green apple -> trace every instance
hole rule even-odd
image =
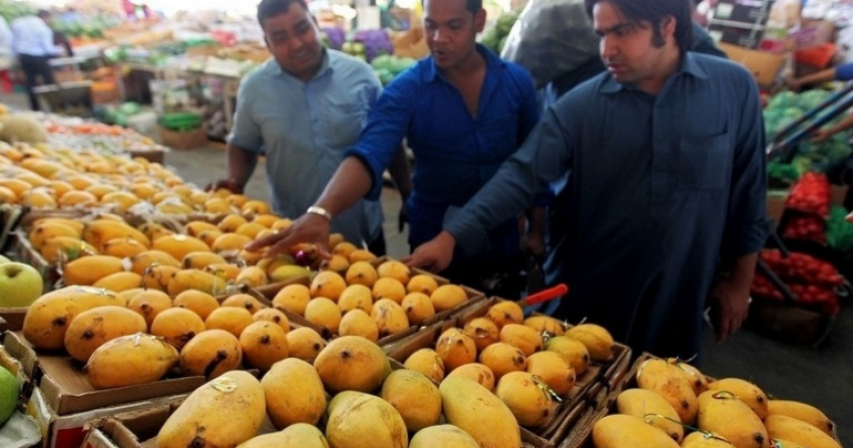
[[[9,371],[0,365],[0,426],[2,426],[12,415],[16,408],[20,392],[20,381]]]
[[[7,263],[9,263],[12,261],[7,258],[1,255],[0,256],[0,265]]]
[[[0,307],[7,308],[22,307],[26,307],[30,305],[43,294],[43,281],[41,276],[37,270],[26,264],[14,262],[8,262],[10,263],[0,264]]]

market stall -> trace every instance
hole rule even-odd
[[[311,244],[296,244],[280,255],[247,251],[244,246],[289,227],[295,217],[277,216],[268,202],[224,189],[208,191],[165,164],[170,149],[190,149],[224,137],[231,129],[239,80],[268,57],[250,11],[235,12],[225,3],[218,12],[187,13],[129,21],[67,22],[63,28],[80,56],[55,63],[66,88],[84,81],[94,118],[75,116],[76,104],[56,98],[62,89],[40,91],[55,113],[29,113],[0,109],[0,447],[91,448],[281,447],[316,448],[652,448],[840,448],[847,429],[810,401],[788,399],[804,385],[756,384],[754,378],[709,377],[689,361],[636,352],[594,322],[567,322],[533,311],[530,307],[568,294],[566,284],[526,297],[491,297],[477,289],[375,254],[334,233],[329,237],[330,260],[322,260]],[[853,229],[846,221],[844,170],[851,153],[847,131],[818,142],[805,137],[784,146],[779,134],[833,97],[829,91],[788,92],[782,86],[802,55],[825,44],[819,24],[803,22],[794,8],[771,11],[769,2],[733,3],[712,13],[711,29],[732,58],[750,66],[766,95],[765,126],[770,147],[768,207],[776,232],[762,252],[752,289],[751,324],[777,339],[810,346],[826,345],[853,289],[848,282]],[[542,88],[596,53],[578,2],[541,2],[496,19],[481,41],[491,49],[526,65]],[[327,45],[368,61],[384,85],[429,52],[422,27],[404,30],[352,28],[344,18],[357,8],[329,3],[320,12]],[[571,45],[557,65],[552,49],[538,48],[552,36],[548,27],[566,25],[565,13],[575,21],[560,37]]]

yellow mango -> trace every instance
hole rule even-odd
[[[697,425],[702,430],[711,432],[724,438],[737,448],[764,448],[769,442],[768,431],[760,419],[747,404],[728,393],[709,390],[700,395],[698,400],[699,406]]]
[[[659,429],[668,435],[677,442],[681,443],[684,436],[684,429],[680,422],[678,414],[666,400],[655,392],[642,389],[631,389],[621,392],[617,397],[617,411],[621,414],[634,416]]]
[[[326,436],[332,448],[408,448],[408,435],[404,421],[398,412],[387,402],[377,397],[360,392],[346,391],[340,393],[333,398],[329,405],[329,415],[326,427]]]
[[[442,409],[440,392],[430,379],[420,373],[405,369],[393,371],[384,382],[379,396],[392,405],[401,415],[409,432],[416,432],[424,428],[437,425],[440,419]]]
[[[653,391],[665,398],[678,414],[682,423],[691,424],[695,421],[698,410],[697,398],[691,385],[680,372],[678,367],[673,366],[660,359],[650,359],[642,364],[636,374],[637,383],[640,388]]]
[[[673,440],[664,432],[646,423],[643,419],[630,415],[615,414],[607,416],[598,421],[594,424],[592,437],[595,448],[679,448],[679,444]]]
[[[326,410],[327,401],[323,384],[316,370],[310,363],[294,358],[288,358],[277,363],[263,376],[261,383],[267,400],[267,411],[274,426],[279,429],[285,428],[298,423],[316,425]]]
[[[329,444],[322,432],[314,426],[303,423],[297,423],[279,432],[257,436],[237,446],[237,448],[268,448],[272,447],[279,448],[329,448]]]
[[[107,342],[116,338],[145,332],[148,326],[143,317],[130,310],[120,306],[102,306],[79,313],[71,322],[64,336],[64,344],[66,350],[72,358],[85,363],[96,349]]]
[[[417,432],[412,438],[410,442],[409,448],[432,448],[436,447],[447,448],[479,448],[477,441],[467,433],[456,426],[450,425],[439,425],[423,429]]]
[[[481,448],[517,448],[522,446],[520,429],[512,412],[499,398],[475,381],[462,377],[448,377],[441,384],[439,388],[442,396],[442,408],[447,423],[458,427],[466,432],[475,439]]]
[[[540,379],[526,372],[510,372],[500,379],[494,393],[504,402],[514,415],[519,425],[527,427],[542,427],[548,424],[554,416],[558,402],[553,400],[545,384]]]
[[[137,255],[131,258],[131,271],[132,271],[140,275],[144,274],[147,268],[155,266],[167,266],[176,268],[180,268],[180,263],[173,257],[165,252],[153,250],[148,250]]]
[[[375,344],[363,338],[355,336],[344,336],[333,340],[323,349],[314,361],[314,365],[327,389],[333,392],[337,392],[347,390],[369,392],[376,391],[382,384],[391,372],[390,361],[383,351]]]
[[[212,274],[200,270],[192,269],[178,271],[173,275],[168,284],[167,291],[170,296],[174,297],[183,292],[189,290],[196,290],[204,292],[214,296],[222,294],[225,290],[226,284],[224,280]]]
[[[194,252],[211,252],[210,247],[205,243],[199,239],[186,235],[167,235],[155,240],[151,248],[157,250],[170,254],[177,260],[181,260],[187,255]]]
[[[207,383],[192,393],[167,420],[158,433],[156,443],[156,448],[219,447],[234,447],[253,438],[257,433],[266,415],[266,403],[263,389],[259,381],[249,373],[241,371],[231,371]]]
[[[718,437],[702,432],[693,432],[684,438],[681,448],[735,448],[734,446]]]
[[[142,287],[142,278],[140,275],[133,272],[116,272],[100,279],[93,284],[94,287],[106,289],[115,292],[121,292],[132,289]]]
[[[797,419],[810,424],[821,430],[828,435],[832,436],[835,429],[835,424],[821,411],[815,407],[804,403],[787,400],[770,400],[768,403],[768,411],[769,415],[783,415]]]
[[[565,336],[582,342],[587,348],[593,361],[603,362],[608,360],[613,357],[615,343],[609,332],[603,327],[593,324],[582,324],[571,328],[566,331]]]
[[[810,424],[794,418],[783,415],[772,414],[767,417],[765,422],[768,433],[771,438],[788,440],[794,443],[810,448],[842,448],[839,443],[820,429]]]
[[[35,226],[30,232],[28,237],[30,242],[34,249],[40,250],[46,241],[52,238],[59,237],[68,237],[75,238],[79,240],[81,235],[79,231],[63,223],[53,222],[43,222],[43,223]]]
[[[215,329],[209,329],[198,334],[188,342],[181,351],[179,360],[180,370],[186,375],[203,376],[209,379],[215,378],[239,367],[242,359],[242,353],[239,340],[234,335],[223,330]]]
[[[130,238],[138,242],[145,247],[150,247],[151,243],[149,239],[145,234],[134,228],[124,223],[105,219],[100,219],[92,222],[85,226],[82,234],[82,238],[103,253],[105,243],[111,240],[122,238]]]
[[[728,378],[715,381],[708,384],[708,390],[729,392],[748,405],[756,414],[760,419],[764,420],[768,414],[768,399],[765,393],[755,385],[744,380],[733,378]]]
[[[178,353],[176,349],[161,338],[140,333],[134,335],[124,336],[108,341],[93,352],[83,370],[92,386],[96,389],[116,388],[153,382],[161,378],[178,363]]]
[[[103,289],[83,286],[69,286],[43,295],[34,302],[28,309],[23,322],[23,336],[36,348],[50,350],[61,349],[64,345],[64,338],[68,327],[73,319],[82,312],[98,307],[111,305],[125,306],[126,302],[114,293]]]
[[[63,266],[63,279],[67,285],[83,285],[88,286],[92,285],[99,280],[109,275],[125,271],[122,260],[116,257],[104,255],[94,255],[77,259],[68,263]]]
[[[57,264],[61,261],[66,260],[73,260],[87,256],[99,254],[98,250],[89,244],[76,237],[54,237],[45,241],[40,250],[42,256],[49,264]]]

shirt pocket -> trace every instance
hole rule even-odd
[[[327,136],[330,146],[334,149],[339,150],[343,150],[356,143],[367,118],[368,108],[357,103],[342,103],[330,101],[327,106],[324,116],[326,121],[327,131]]]
[[[724,188],[728,177],[731,160],[731,148],[729,135],[724,131],[723,132],[706,135],[687,135],[682,138],[680,147],[678,151],[678,187],[682,190],[714,190]]]

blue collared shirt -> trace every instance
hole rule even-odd
[[[539,119],[532,77],[522,68],[501,58],[478,44],[477,49],[486,59],[486,71],[476,117],[470,114],[460,93],[437,69],[431,56],[424,59],[397,77],[385,90],[370,114],[368,123],[357,144],[347,150],[346,154],[359,157],[373,173],[373,188],[368,197],[375,200],[379,197],[382,173],[392,158],[400,143],[405,137],[415,156],[413,182],[414,190],[407,203],[410,226],[410,245],[416,246],[430,240],[441,231],[444,219],[466,203],[497,171],[500,165],[517,150]],[[490,235],[491,250],[506,255],[516,253],[519,245],[517,225],[512,217],[504,217],[502,225]]]
[[[561,246],[553,248],[550,257],[558,265],[559,279],[572,285],[571,296],[564,300],[561,318],[574,320],[584,316],[608,328],[616,338],[629,342],[634,349],[690,357],[698,351],[702,325],[702,312],[715,279],[721,254],[733,257],[759,252],[766,239],[766,177],[763,121],[756,82],[743,67],[721,58],[686,52],[679,68],[656,97],[616,81],[607,72],[595,77],[564,95],[549,109],[528,140],[462,212],[447,223],[446,229],[463,245],[476,244],[491,225],[519,212],[530,204],[540,182],[552,182],[571,170],[566,193],[557,198],[563,214],[548,221],[552,231],[565,233]]]
[[[61,48],[55,45],[53,32],[45,22],[41,18],[34,16],[25,16],[14,19],[11,25],[13,37],[13,49],[16,54],[34,56],[53,56],[61,54]]]
[[[272,204],[277,214],[293,218],[300,216],[316,201],[344,158],[344,150],[355,142],[366,120],[368,112],[381,93],[381,84],[368,64],[338,51],[327,49],[322,66],[313,79],[306,83],[284,71],[274,59],[270,59],[246,76],[240,84],[234,125],[228,142],[239,148],[256,153],[266,153],[266,165]],[[357,244],[362,241],[370,243],[379,236],[383,219],[380,204],[374,201],[361,201],[353,207],[335,217],[332,223],[332,231],[343,233],[347,240]]]

